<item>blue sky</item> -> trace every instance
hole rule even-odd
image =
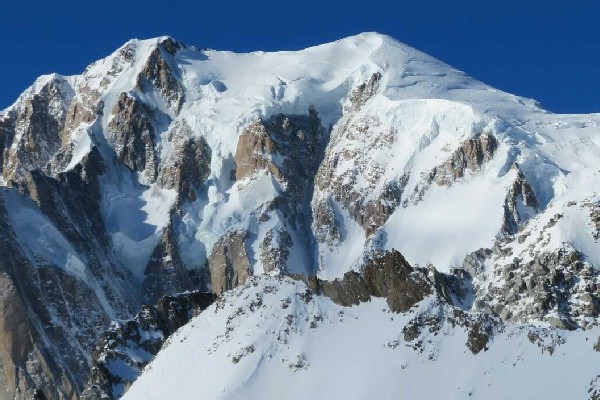
[[[547,108],[556,112],[600,112],[600,0],[557,1],[505,0],[501,2],[417,0],[409,1],[300,1],[185,1],[171,5],[166,1],[97,0],[87,1],[4,1],[0,8],[1,59],[0,66],[0,110],[9,105],[39,75],[52,72],[78,74],[91,62],[109,54],[131,37],[145,38],[167,34],[194,46],[237,51],[298,49],[366,31],[376,31],[387,34],[466,72],[470,75],[502,90],[539,100]]]

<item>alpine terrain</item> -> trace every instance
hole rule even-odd
[[[192,47],[169,37],[130,41],[77,76],[42,75],[0,117],[0,399],[435,399],[600,399],[600,115],[555,115],[535,101],[498,91],[435,59],[382,34],[366,33],[300,51],[240,54]]]

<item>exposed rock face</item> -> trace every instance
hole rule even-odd
[[[145,269],[145,279],[142,285],[143,297],[142,301],[146,304],[150,304],[155,302],[166,293],[179,293],[193,289],[194,285],[188,272],[181,260],[177,242],[173,231],[172,224],[169,224],[167,228],[164,232],[161,240],[154,250],[148,263]]]
[[[99,201],[101,195],[98,178],[104,171],[104,164],[97,149],[93,149],[76,167],[71,170],[58,174],[54,177],[50,177],[37,170],[26,173],[22,182],[17,187],[19,191],[31,198],[41,210],[70,241],[80,244],[84,249],[89,250],[96,245],[106,250],[108,243],[104,223],[101,216]]]
[[[296,247],[300,253],[310,254],[312,246],[312,232],[310,226],[312,215],[310,204],[315,174],[323,155],[326,134],[316,110],[310,107],[308,115],[276,115],[265,121],[256,120],[243,130],[239,138],[234,159],[236,164],[235,177],[239,181],[250,178],[249,182],[260,173],[270,173],[281,184],[282,190],[274,200],[265,209],[257,210],[259,222],[267,224],[270,219],[278,220],[279,224],[267,231],[261,241],[259,258],[265,271],[273,271],[286,272],[287,263],[292,247]]]
[[[154,128],[152,122],[152,113],[146,106],[134,97],[126,93],[122,93],[119,97],[112,111],[113,116],[109,124],[109,130],[115,149],[117,157],[121,162],[130,168],[135,171],[142,172],[152,181],[156,178],[158,166],[158,160],[155,152],[154,133]]]
[[[467,328],[468,338],[466,345],[474,355],[486,349],[495,332],[499,329],[501,322],[499,317],[478,312],[468,312],[463,310],[464,300],[472,294],[465,292],[464,277],[439,273],[434,269],[415,268],[409,265],[399,252],[394,250],[387,252],[380,252],[372,254],[360,272],[352,271],[345,274],[343,278],[330,281],[324,281],[317,278],[293,277],[306,281],[310,288],[317,294],[326,296],[336,303],[345,306],[357,305],[361,302],[370,301],[371,297],[385,297],[391,311],[398,313],[407,313],[424,300],[432,296],[433,300],[430,307],[416,313],[403,329],[403,334],[406,345],[419,352],[423,352],[427,334],[437,335],[445,324]]]
[[[489,348],[487,346],[491,336],[492,332],[492,328],[490,324],[484,324],[480,320],[472,324],[469,332],[468,337],[467,345],[473,354],[476,354],[483,350],[487,350]]]
[[[33,345],[26,309],[21,300],[10,278],[3,273],[0,277],[0,288],[2,292],[0,299],[0,333],[2,340],[0,343],[0,357],[1,361],[0,374],[2,378],[2,388],[4,388],[1,399],[7,399],[14,398],[16,394],[19,370],[16,366],[20,366],[24,365],[32,349]],[[7,255],[2,254],[3,257]]]
[[[425,193],[429,188],[432,183],[442,186],[451,186],[465,176],[468,172],[473,173],[480,171],[484,164],[490,161],[493,157],[499,145],[498,141],[493,134],[483,132],[461,143],[459,147],[440,165],[433,168],[426,176],[423,181],[416,187],[409,197],[403,201],[403,206],[406,207],[410,204],[415,204],[421,201]]]
[[[495,269],[494,274],[506,279],[498,280],[504,283],[500,286],[492,285],[481,288],[482,297],[474,303],[477,308],[482,309],[488,308],[505,320],[521,322],[533,319],[546,320],[552,325],[562,329],[573,329],[587,326],[598,316],[600,309],[600,302],[598,298],[598,290],[600,279],[598,272],[583,260],[581,254],[569,250],[543,254],[524,264],[518,258],[511,263]]]
[[[593,233],[593,237],[596,241],[600,239],[600,202],[596,202],[588,201],[584,205],[588,207],[590,211],[589,218],[590,218],[590,222],[594,229]]]
[[[281,179],[281,173],[275,164],[270,160],[276,148],[274,140],[269,135],[265,126],[262,121],[256,120],[244,129],[238,140],[237,149],[234,157],[236,165],[235,176],[236,180],[240,180],[261,170],[266,170]]]
[[[102,216],[100,201],[102,195],[98,177],[107,171],[101,155],[95,147],[73,169],[50,176],[37,169],[23,173],[19,181],[13,182],[15,188],[2,191],[2,249],[7,254],[2,262],[4,314],[0,322],[6,329],[4,350],[0,350],[3,386],[18,398],[27,398],[35,392],[47,399],[71,398],[80,393],[88,376],[88,361],[91,350],[99,332],[115,317],[127,317],[140,303],[142,289],[150,300],[168,293],[174,293],[194,287],[187,272],[182,265],[170,230],[165,231],[163,238],[147,268],[147,277],[141,290],[128,271],[121,268],[110,258],[111,245]],[[12,227],[19,222],[8,216],[20,212],[15,207],[16,202],[28,203],[16,193],[15,189],[32,200],[30,205],[21,209],[28,213],[38,213],[57,229],[52,235],[60,240],[48,246],[62,246],[62,240],[72,246],[77,258],[70,262],[77,266],[84,258],[87,271],[78,276],[52,265],[57,261],[33,253],[26,238],[16,236]],[[11,202],[10,210],[6,211],[4,201]],[[28,240],[37,240],[35,235]],[[64,251],[59,248],[52,251]]]
[[[385,169],[370,158],[374,152],[390,149],[394,142],[394,129],[374,136],[369,133],[380,128],[381,122],[375,117],[356,117],[357,112],[377,93],[382,75],[376,72],[369,79],[352,90],[344,106],[344,115],[333,135],[315,180],[315,188],[317,193],[312,202],[314,217],[313,229],[318,240],[333,245],[341,240],[339,229],[340,222],[336,216],[336,202],[357,222],[364,228],[368,237],[385,223],[400,201],[405,186],[408,180],[408,175],[404,175],[398,180],[384,182],[381,186],[378,197],[369,192],[376,190]],[[363,143],[363,147],[349,146],[342,151],[333,150],[342,142],[351,142],[355,139]],[[357,184],[361,180],[367,183],[367,190],[361,191]],[[319,192],[328,193],[324,197]]]
[[[261,120],[256,120],[243,130],[239,137],[235,156],[236,170],[235,174],[236,180],[241,180],[260,171],[268,171],[277,178],[283,181],[296,184],[292,189],[296,192],[302,192],[304,188],[303,180],[310,179],[320,162],[320,156],[324,149],[325,132],[315,109],[310,107],[308,115],[276,115],[265,121]]]
[[[208,265],[210,272],[213,293],[220,294],[224,291],[229,290],[243,283],[251,274],[251,266],[245,243],[247,238],[247,232],[243,231],[234,231],[222,237],[214,246],[208,261]]]
[[[261,260],[266,272],[271,272],[286,271],[287,267],[287,260],[289,256],[289,250],[293,245],[292,240],[288,232],[282,229],[272,229],[266,233],[265,238],[260,246],[261,252],[260,254]]]
[[[504,207],[504,221],[503,230],[508,233],[513,234],[517,232],[519,228],[529,219],[538,212],[539,204],[534,192],[530,185],[516,164],[512,167],[517,170],[517,177],[507,194]]]
[[[338,304],[348,306],[369,300],[373,296],[386,298],[391,310],[395,312],[405,312],[429,295],[433,293],[434,289],[432,282],[428,279],[425,271],[419,271],[410,266],[401,254],[396,251],[381,254],[377,254],[367,262],[361,273],[353,271],[347,272],[341,280],[327,281],[316,281],[316,291],[330,298]]]
[[[174,76],[175,72],[169,63],[168,59],[173,56],[182,48],[182,44],[168,37],[158,45],[151,53],[138,78],[136,86],[142,92],[150,91],[148,85],[152,85],[162,96],[167,106],[179,112],[185,99],[184,91],[178,79]]]
[[[14,132],[14,118],[11,117],[11,115],[0,115],[0,172],[2,172],[2,177],[4,180],[4,170],[5,160],[8,159],[10,147],[13,140]]]
[[[96,116],[103,112],[103,104],[99,103],[96,106],[97,94],[88,94],[89,98],[85,98],[79,101],[72,101],[67,112],[66,118],[61,135],[61,140],[64,145],[68,146],[71,132],[83,124],[90,124],[95,120]],[[64,146],[63,150],[67,150]]]
[[[589,395],[589,400],[600,400],[600,375],[598,375],[590,382],[588,391]]]
[[[438,167],[434,168],[431,172],[430,177],[436,184],[448,186],[464,176],[467,171],[475,172],[479,170],[485,163],[492,159],[498,146],[498,141],[492,134],[486,133],[482,133],[463,142],[459,148],[455,150],[451,157]]]
[[[445,304],[460,306],[464,298],[469,295],[465,291],[461,281],[458,277],[439,273],[433,268],[429,269],[412,267],[397,250],[375,252],[370,254],[360,272],[352,271],[345,273],[343,278],[329,281],[313,277],[308,278],[307,283],[316,293],[324,295],[332,299],[335,303],[345,306],[357,305],[361,302],[369,301],[371,297],[385,297],[392,312],[407,312],[415,305],[427,297],[434,294]],[[299,279],[305,280],[305,278],[294,276]]]
[[[382,192],[376,200],[371,200],[363,204],[362,210],[357,206],[351,207],[350,212],[359,224],[365,228],[367,236],[372,235],[379,227],[383,226],[399,204],[406,184],[408,180],[408,175],[404,175],[397,181],[387,182],[384,186]]]
[[[472,277],[476,276],[484,272],[485,266],[486,261],[492,256],[493,252],[491,249],[480,249],[467,255],[464,260],[462,265],[462,269],[468,274]]]
[[[73,132],[90,123],[91,124],[99,116],[104,115],[104,101],[100,99],[102,95],[121,73],[132,66],[136,60],[136,47],[133,42],[128,42],[123,46],[112,56],[107,59],[98,61],[88,66],[82,75],[82,79],[78,80],[75,89],[76,95],[72,100],[68,108],[66,120],[63,128],[62,135],[63,141],[65,145],[60,152],[68,152],[71,150],[68,141]]]
[[[377,72],[377,73],[372,74],[368,81],[362,83],[355,88],[349,95],[347,104],[345,105],[344,112],[350,112],[355,111],[359,109],[375,94],[376,94],[379,88],[379,84],[382,77],[381,73]]]
[[[45,168],[62,145],[61,134],[67,115],[67,105],[73,95],[73,90],[67,81],[60,77],[50,77],[35,94],[21,103],[1,122],[1,138],[3,153],[3,176],[5,181],[18,180],[23,173],[35,167]]]
[[[137,42],[130,42],[106,59],[90,65],[82,75],[76,78],[54,75],[40,78],[6,112],[0,113],[0,184],[13,188],[0,191],[0,210],[2,251],[8,255],[0,264],[4,288],[2,325],[6,330],[1,338],[6,341],[0,352],[0,384],[10,398],[69,398],[77,396],[87,379],[89,354],[98,335],[112,319],[129,317],[145,299],[153,302],[161,296],[210,284],[205,277],[194,283],[179,256],[178,244],[171,223],[160,233],[161,237],[148,262],[140,283],[116,256],[106,217],[106,183],[119,186],[123,182],[113,182],[116,163],[146,175],[141,180],[153,182],[162,172],[161,185],[168,189],[175,189],[180,202],[192,200],[209,173],[210,151],[204,139],[186,133],[173,153],[175,159],[159,166],[155,137],[157,126],[170,119],[136,97],[138,93],[158,90],[168,106],[178,109],[184,100],[182,85],[177,81],[169,60],[182,45],[166,39],[151,52],[139,74],[140,89],[105,99],[101,98],[115,81],[143,55]],[[101,118],[105,112],[104,99],[111,103],[113,114],[105,128]],[[37,242],[47,240],[41,248]],[[112,159],[113,149],[118,162]]]
[[[3,383],[3,389],[0,395],[2,399],[26,398],[36,389],[43,390],[49,398],[69,398],[75,395],[75,388],[70,385],[71,376],[55,360],[60,359],[56,349],[40,345],[40,336],[48,341],[60,337],[64,340],[64,333],[58,323],[63,322],[57,319],[65,316],[60,314],[61,300],[57,301],[54,305],[57,315],[50,315],[49,310],[45,310],[44,300],[53,297],[53,293],[46,293],[57,281],[48,280],[52,271],[35,271],[30,263],[23,255],[7,222],[7,217],[3,199],[0,195],[0,361],[0,379]],[[44,337],[45,333],[38,324],[50,324],[54,319],[54,325],[48,336]],[[45,275],[44,293],[48,295],[40,299],[40,275]],[[69,362],[74,355],[65,348],[65,362]],[[46,311],[37,320],[40,311]]]
[[[23,357],[3,358],[4,372],[13,370],[21,372],[6,373],[7,387],[18,387],[22,396],[28,396],[31,390],[38,389],[49,399],[74,396],[81,388],[80,384],[87,380],[87,360],[97,332],[109,322],[109,315],[126,315],[129,304],[135,304],[135,290],[128,275],[117,269],[103,258],[108,244],[99,210],[99,191],[97,176],[103,171],[98,152],[92,151],[76,168],[51,178],[35,170],[24,175],[24,186],[19,188],[35,202],[23,211],[38,209],[57,228],[55,236],[61,235],[73,245],[79,254],[88,254],[87,263],[89,274],[75,277],[53,266],[50,261],[31,254],[27,238],[16,237],[12,226],[20,220],[11,220],[2,204],[2,249],[7,252],[2,265],[9,286],[14,284],[15,296],[6,296],[8,311],[5,321],[19,332],[19,341],[25,346],[31,342]],[[11,204],[9,213],[14,213],[14,201],[28,203],[11,189],[2,191],[2,198]],[[105,296],[98,297],[97,289],[102,286]],[[40,225],[38,235],[47,228]],[[34,235],[29,240],[37,240]]]
[[[436,357],[435,349],[428,348],[428,342],[431,336],[436,336],[442,334],[445,326],[453,328],[460,327],[467,329],[467,340],[465,345],[473,354],[477,354],[488,349],[489,342],[493,339],[493,336],[502,326],[500,322],[492,317],[484,314],[479,314],[466,312],[460,309],[451,307],[443,302],[435,302],[433,306],[421,312],[419,312],[403,327],[403,337],[407,346],[419,353],[428,352],[427,358],[434,361]]]
[[[209,174],[210,170],[211,155],[210,148],[203,137],[192,137],[191,130],[187,124],[183,123],[182,125],[175,128],[174,135],[183,137],[175,143],[174,153],[171,159],[162,163],[161,170],[157,182],[164,188],[177,190],[179,202],[192,201],[196,200],[196,191],[200,190]]]
[[[158,352],[167,339],[178,329],[213,303],[217,296],[210,293],[188,292],[174,296],[167,296],[160,299],[156,306],[143,305],[140,311],[133,319],[113,322],[109,329],[104,332],[96,344],[92,354],[92,365],[90,379],[81,397],[88,400],[105,399],[115,399],[121,397],[137,377],[145,366]]]
[[[350,171],[346,174],[332,176],[333,167],[339,163],[352,162],[357,155],[353,153],[343,153],[334,155],[332,159],[327,158],[322,165],[317,180],[318,188],[323,191],[332,190],[332,199],[319,199],[313,203],[315,219],[315,228],[318,240],[337,242],[340,238],[340,234],[336,230],[339,223],[336,219],[335,207],[331,202],[332,200],[342,205],[349,215],[364,228],[368,237],[385,223],[394,211],[400,202],[404,188],[408,180],[408,174],[397,181],[390,181],[385,183],[379,196],[375,199],[368,199],[368,193],[362,193],[355,190],[357,177],[355,173]],[[327,164],[331,164],[332,168],[328,168]],[[376,177],[373,181],[373,187],[376,181]]]
[[[332,244],[341,242],[342,236],[339,228],[334,209],[335,205],[334,200],[329,198],[318,201],[313,204],[313,213],[314,217],[313,224],[313,229],[316,239],[325,243]]]

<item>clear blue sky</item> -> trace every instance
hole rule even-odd
[[[0,109],[6,107],[39,75],[52,72],[78,74],[91,62],[109,54],[130,38],[144,38],[168,34],[194,46],[237,51],[298,49],[366,31],[379,31],[442,60],[499,89],[539,100],[546,108],[556,112],[599,112],[600,106],[600,0],[547,1],[529,0],[492,2],[468,0],[441,1],[437,0],[387,1],[258,1],[185,1],[169,6],[169,2],[120,0],[39,1],[7,0],[0,6],[0,32],[2,39],[0,65]]]

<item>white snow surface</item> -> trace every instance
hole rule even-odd
[[[443,325],[439,333],[428,333],[421,353],[409,347],[403,338],[402,328],[415,313],[432,306],[431,299],[426,299],[407,314],[391,313],[384,299],[376,299],[351,307],[341,307],[322,297],[316,296],[305,302],[306,285],[285,278],[280,279],[264,276],[232,291],[173,335],[124,396],[125,400],[152,399],[289,399],[398,399],[466,399],[586,398],[588,384],[597,374],[597,354],[592,348],[600,330],[571,332],[557,331],[543,339],[554,346],[553,354],[530,342],[527,336],[530,326],[510,326],[495,337],[487,350],[474,355],[466,346],[467,334],[463,328]]]

